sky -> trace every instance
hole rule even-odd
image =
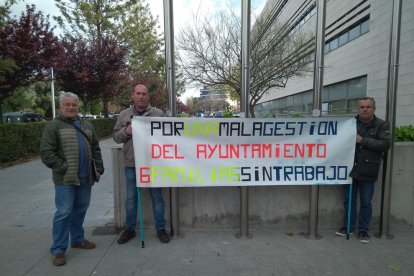
[[[182,26],[186,24],[198,10],[203,13],[213,13],[221,9],[225,9],[229,6],[237,10],[241,10],[241,0],[173,0],[174,22],[174,33],[177,34]],[[51,16],[59,14],[59,10],[55,5],[53,0],[25,0],[13,6],[12,11],[15,16],[19,17],[22,11],[24,11],[26,4],[36,4],[36,9],[41,11],[46,15],[49,13],[52,25],[56,25],[55,24]],[[160,33],[162,32],[164,27],[163,4],[164,0],[146,0],[150,7],[151,13],[159,18]],[[255,14],[259,14],[266,2],[266,0],[251,0],[251,7]],[[189,89],[181,96],[181,100],[185,103],[187,98],[199,96],[199,89],[193,89]],[[4,2],[4,0],[0,0],[0,4]]]

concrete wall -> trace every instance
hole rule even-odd
[[[249,229],[281,229],[296,232],[308,231],[310,186],[251,186],[249,190]],[[240,188],[236,187],[200,187],[195,188],[179,188],[179,219],[181,228],[206,229],[239,229]],[[414,228],[414,142],[407,143],[396,143],[394,149],[394,162],[392,182],[391,214],[390,223],[391,228]],[[319,229],[336,229],[342,225],[344,211],[343,206],[343,186],[319,186]],[[122,229],[125,225],[125,180],[123,166],[123,153],[120,146],[112,148],[113,152],[115,222],[117,227]],[[152,213],[151,201],[148,192],[142,189],[142,197],[145,228],[152,229],[154,224]],[[373,220],[371,226],[374,229],[378,228],[379,222],[381,191],[381,179],[377,183],[373,203]],[[169,206],[169,189],[164,187],[163,191],[166,204],[166,218],[169,224],[170,211]]]

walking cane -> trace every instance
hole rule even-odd
[[[347,227],[346,232],[347,240],[349,240],[349,234],[351,225],[351,220],[352,202],[352,182],[349,186],[348,203],[348,208],[347,213],[348,211],[347,222]]]
[[[142,211],[141,196],[140,187],[137,187],[137,201],[139,217],[140,235],[141,244],[142,248],[145,248],[144,241],[144,231],[143,226]]]

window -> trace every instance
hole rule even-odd
[[[339,46],[341,46],[347,43],[348,41],[348,32],[347,32],[343,34],[339,37]]]
[[[353,29],[352,28],[349,32],[349,41],[350,41],[360,36],[361,32],[360,31],[360,25],[355,26]]]
[[[303,108],[303,102],[304,94],[302,93],[300,93],[293,96],[293,111],[296,113],[301,113]]]
[[[360,98],[365,96],[366,95],[367,85],[367,78],[365,77],[361,78],[355,79],[354,80],[350,80],[348,83],[348,93],[347,97],[350,98]]]
[[[303,25],[315,14],[316,10],[316,4],[314,3],[309,9],[305,11],[297,21],[291,27],[290,32],[289,30],[289,35],[291,35],[294,33]]]
[[[369,17],[366,17],[356,25],[352,26],[348,30],[333,37],[330,41],[326,42],[325,47],[325,54],[336,49],[337,48],[348,43],[350,41],[368,32],[369,30]]]
[[[330,51],[334,50],[334,49],[338,48],[338,38],[333,39],[335,40],[330,41]]]
[[[361,35],[367,33],[369,30],[369,20],[367,20],[361,24]]]
[[[329,100],[329,93],[330,87],[328,86],[324,87],[323,86],[322,95],[322,102],[325,102]]]
[[[359,103],[358,105],[359,99],[351,99],[349,100],[348,101],[348,112],[355,114],[358,112]]]
[[[347,100],[343,99],[344,100],[333,101],[329,103],[329,114],[347,114]]]
[[[330,50],[329,43],[326,43],[325,46],[325,51],[324,52],[325,54],[329,52]]]
[[[353,115],[357,113],[358,105],[358,99],[362,97],[366,96],[367,80],[366,76],[361,77],[332,84],[323,88],[322,97],[323,107],[323,114],[346,114]],[[279,116],[283,116],[291,114],[311,114],[313,109],[313,91],[309,90],[304,92],[263,103],[257,105],[257,111],[259,116],[270,114]]]
[[[343,99],[347,97],[347,82],[342,82],[337,84],[329,86],[329,99],[330,101],[334,100]]]

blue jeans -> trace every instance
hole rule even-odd
[[[71,242],[72,246],[81,243],[85,240],[83,224],[86,212],[89,206],[91,197],[91,185],[89,182],[89,178],[80,178],[80,185],[55,185],[55,205],[57,210],[54,215],[52,233],[53,243],[50,249],[50,251],[53,255],[59,253],[64,253],[68,247],[70,233]]]
[[[372,216],[372,200],[374,192],[374,181],[359,181],[353,178],[352,187],[352,203],[350,228],[350,232],[355,232],[356,208],[356,199],[359,190],[360,201],[360,205],[358,225],[358,232],[364,231],[368,232]],[[348,220],[348,211],[349,193],[349,189],[350,185],[345,185],[345,199],[344,203],[345,209],[345,226],[347,226]]]
[[[125,206],[126,204],[126,228],[129,230],[135,230],[136,226],[137,212],[137,197],[136,176],[136,172],[135,167],[125,167],[126,183],[126,188],[127,196]],[[162,194],[162,188],[148,188],[152,201],[153,214],[155,221],[155,229],[158,230],[165,229],[165,225],[164,212],[165,205]]]

